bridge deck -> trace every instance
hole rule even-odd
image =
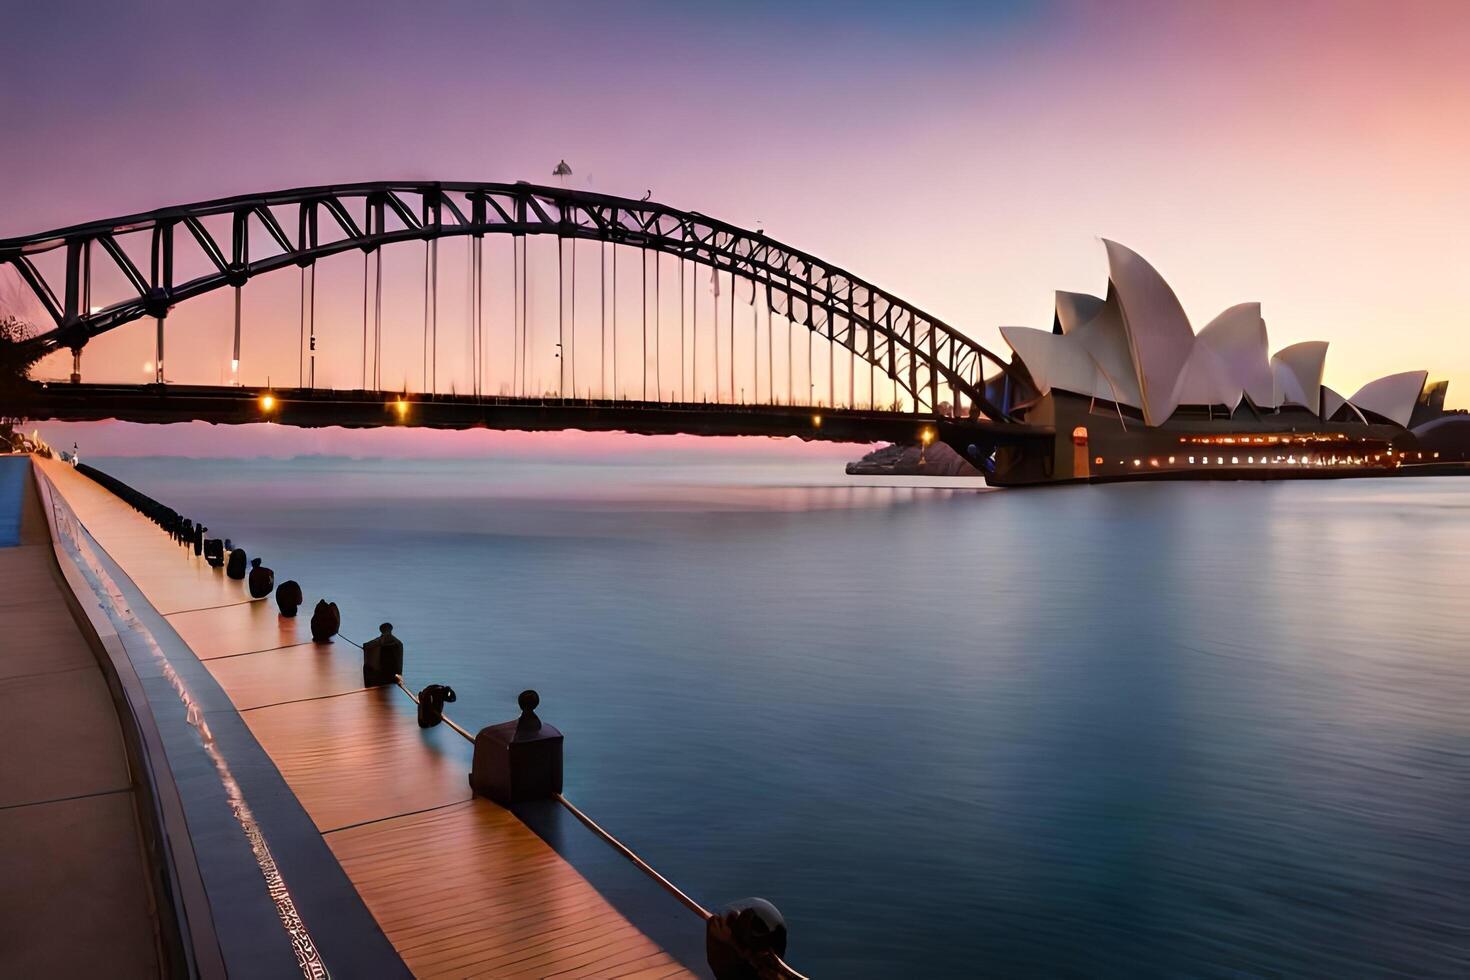
[[[7,935],[0,947],[0,973],[11,976],[75,976],[152,977],[160,973],[151,898],[126,749],[108,684],[84,632],[73,618],[35,492],[27,456],[0,457],[0,618],[4,623],[4,641],[0,645],[0,815],[0,918]]]
[[[305,612],[293,621],[280,618],[269,601],[251,602],[241,586],[183,549],[117,497],[67,466],[48,462],[46,470],[84,524],[214,675],[291,788],[406,964],[417,976],[656,977],[693,975],[621,914],[568,863],[514,815],[468,790],[470,746],[443,728],[418,730],[412,704],[395,689],[362,689],[359,652],[341,640],[327,647],[309,642]]]

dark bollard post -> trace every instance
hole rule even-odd
[[[403,663],[403,645],[400,639],[392,634],[392,623],[382,623],[380,627],[380,635],[363,645],[363,674],[365,687],[381,686],[394,684],[398,676],[402,675]]]
[[[244,580],[247,574],[247,555],[244,549],[236,548],[229,553],[226,571],[227,576],[234,580]]]
[[[310,629],[313,640],[318,643],[325,643],[330,641],[338,632],[340,628],[340,612],[335,603],[330,603],[324,599],[317,602],[310,621]]]
[[[251,568],[248,579],[248,589],[251,596],[256,599],[267,597],[271,593],[274,583],[274,574],[271,568],[262,566],[260,558],[251,559]]]
[[[301,588],[295,580],[288,580],[277,587],[275,598],[281,615],[288,618],[294,618],[304,598]]]
[[[201,555],[203,546],[204,534],[208,529],[201,524],[196,524],[194,528],[194,535],[192,544],[194,553],[197,556]]]
[[[758,898],[747,898],[728,904],[706,921],[706,959],[717,980],[780,980],[791,975],[781,968],[779,960],[786,954],[787,931],[784,919],[778,909],[769,901]]]
[[[517,701],[523,712],[517,720],[485,727],[476,735],[470,783],[473,791],[505,806],[530,800],[553,797],[562,791],[563,736],[556,728],[541,721],[535,712],[540,698],[533,689],[521,693]]]
[[[184,518],[181,523],[179,532],[176,536],[176,540],[182,544],[187,541],[191,542],[193,538],[193,523],[192,519]]]
[[[446,685],[430,684],[418,693],[418,723],[420,728],[428,729],[437,725],[443,720],[443,707],[446,702],[452,703],[457,700],[456,692]]]
[[[204,541],[203,553],[208,564],[212,567],[219,567],[224,564],[224,546],[218,538],[209,538]]]

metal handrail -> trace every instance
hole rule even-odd
[[[648,864],[635,853],[568,800],[561,793],[557,793],[554,798],[586,826],[659,884],[685,906],[705,920],[713,917],[711,913]]]
[[[581,822],[666,890],[682,904],[706,921],[713,916],[710,912],[656,870],[633,851],[568,800],[563,794],[557,793],[554,798]],[[440,716],[442,721],[467,741],[474,745],[475,737],[441,711]],[[395,675],[395,685],[401,690],[417,705],[421,700],[403,681],[402,675]],[[361,646],[344,635],[343,639],[356,646]]]

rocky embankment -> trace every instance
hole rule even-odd
[[[922,464],[920,447],[894,444],[876,449],[860,459],[846,464],[846,474],[853,475],[979,477],[979,472],[944,443],[935,443],[922,452]]]

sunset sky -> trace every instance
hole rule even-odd
[[[1102,236],[1124,242],[1151,260],[1175,288],[1197,329],[1231,303],[1261,300],[1274,348],[1310,338],[1331,341],[1326,383],[1346,393],[1379,374],[1422,367],[1451,380],[1449,405],[1470,406],[1470,247],[1462,230],[1470,212],[1470,7],[1462,3],[1255,2],[1205,3],[450,3],[310,2],[83,4],[64,1],[10,6],[0,30],[0,114],[6,138],[0,237],[204,198],[311,184],[394,178],[546,181],[559,158],[573,164],[575,186],[655,200],[754,227],[869,278],[1000,350],[999,325],[1050,326],[1052,290],[1104,291]],[[208,342],[178,341],[195,380],[217,381],[226,304],[207,301],[173,319]],[[152,325],[135,324],[109,347],[88,348],[88,377],[137,377]],[[291,316],[259,316],[252,345],[274,330],[294,345],[294,305]]]

